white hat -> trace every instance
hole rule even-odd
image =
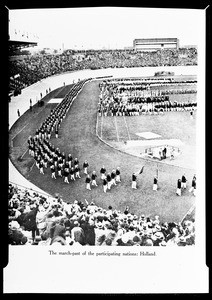
[[[177,229],[178,228],[173,228],[172,231],[175,235],[178,235],[179,233]]]
[[[20,224],[16,221],[11,221],[9,224],[12,230],[13,229],[19,229],[20,228]]]

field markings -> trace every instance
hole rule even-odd
[[[28,147],[22,155],[21,158],[22,159],[24,155],[25,155],[28,150]]]
[[[102,134],[103,122],[103,114],[102,114],[101,127],[101,137],[102,139]]]
[[[98,120],[99,118],[97,113],[96,127],[96,135],[98,135],[99,128],[98,125],[99,127]]]
[[[115,120],[115,124],[117,137],[118,143],[119,141],[119,136],[118,132],[117,123],[116,116],[114,116]]]
[[[29,171],[30,172],[31,172],[35,164],[35,160]]]
[[[24,128],[28,125],[30,124],[26,124],[15,136],[10,139],[13,140]]]
[[[131,139],[128,127],[125,116],[123,116],[124,118],[125,123],[127,130],[129,140],[131,140]]]

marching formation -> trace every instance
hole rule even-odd
[[[132,80],[130,82],[124,81],[119,84],[119,81],[110,80],[106,80],[99,85],[100,89],[100,93],[98,106],[98,110],[99,116],[137,116],[141,114],[145,114],[147,112],[156,114],[167,111],[192,111],[196,110],[197,104],[196,102],[186,102],[170,101],[169,97],[165,91],[157,90],[150,90],[150,83],[146,84],[141,80],[140,82]],[[180,90],[170,90],[170,94],[177,93],[191,93],[191,90],[185,89],[184,88]],[[166,85],[165,81],[161,81],[161,85]],[[170,82],[173,86],[176,83]],[[187,83],[182,83],[185,85]]]

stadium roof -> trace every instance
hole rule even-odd
[[[29,42],[17,41],[13,41],[9,40],[8,43],[9,47],[9,51],[15,51],[19,49],[30,47],[37,46],[37,43],[35,42]]]

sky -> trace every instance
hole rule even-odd
[[[38,47],[62,48],[67,49],[71,48],[76,49],[86,49],[91,48],[95,49],[108,48],[112,49],[117,48],[132,47],[134,38],[150,38],[173,37],[179,38],[180,46],[187,45],[198,45],[202,37],[202,31],[204,27],[204,10],[194,9],[161,9],[147,8],[95,7],[93,8],[30,9],[9,10],[9,28],[37,34],[39,37]]]

